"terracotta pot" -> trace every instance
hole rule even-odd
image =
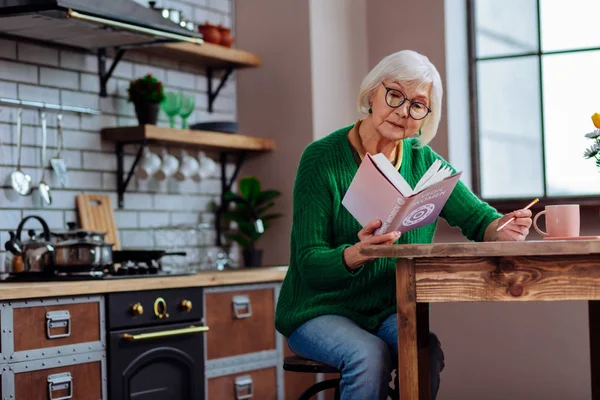
[[[155,103],[138,102],[134,102],[134,106],[139,125],[143,125],[147,124],[152,125],[156,125],[159,109],[159,104]]]
[[[221,39],[220,44],[223,46],[227,47],[231,47],[233,43],[233,37],[232,37],[230,28],[222,27],[224,26],[219,26],[218,28],[221,35]]]
[[[201,33],[205,42],[210,43],[216,44],[220,44],[221,40],[221,34],[217,26],[212,25],[207,22],[203,25],[199,26],[198,29],[199,33]]]

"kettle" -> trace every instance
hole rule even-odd
[[[6,272],[44,272],[54,267],[54,248],[50,242],[50,231],[46,222],[39,216],[32,215],[24,218],[20,223],[14,236],[11,232],[9,241],[5,244],[5,248],[16,256],[20,256],[22,260],[22,267],[17,270],[10,270]],[[43,233],[37,239],[34,231],[29,229],[30,240],[26,242],[21,241],[21,234],[25,224],[28,219],[37,219],[43,227]]]

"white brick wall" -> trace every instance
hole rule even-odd
[[[131,79],[150,73],[163,81],[166,89],[193,95],[196,99],[196,110],[189,119],[190,123],[213,120],[236,120],[234,73],[215,103],[215,113],[207,114],[206,79],[198,67],[170,59],[127,52],[107,84],[108,98],[99,98],[98,60],[95,55],[63,48],[1,38],[0,43],[0,96],[88,107],[103,110],[102,116],[63,113],[64,149],[61,155],[68,165],[70,186],[63,189],[50,169],[53,205],[42,205],[37,190],[27,197],[20,196],[10,188],[7,179],[16,166],[16,121],[17,109],[0,105],[0,138],[4,146],[0,153],[0,265],[4,258],[4,243],[8,238],[8,230],[15,230],[23,217],[29,215],[38,215],[45,219],[52,229],[63,229],[66,222],[76,220],[75,196],[80,193],[110,194],[113,205],[117,208],[116,181],[117,162],[113,143],[102,141],[100,135],[101,128],[122,125],[137,125],[133,105],[127,102],[127,88]],[[218,199],[221,185],[217,175],[201,182],[139,182],[133,178],[125,195],[125,209],[115,209],[115,216],[120,235],[122,247],[152,247],[156,245],[153,230],[164,226],[195,223],[214,219],[208,208],[210,202]],[[179,9],[199,23],[209,22],[231,26],[231,0],[165,0],[159,5]],[[23,109],[23,143],[22,158],[23,170],[31,175],[36,185],[41,176],[40,159],[41,133],[38,110]],[[56,112],[48,112],[48,158],[56,155]],[[127,169],[132,163],[136,147],[131,147],[125,162]],[[30,221],[26,226],[39,232],[41,228],[35,221]],[[158,124],[168,125],[167,117],[161,112]],[[214,231],[206,234],[211,240],[205,245],[214,246]],[[179,148],[173,147],[170,152],[179,157]],[[142,5],[147,6],[147,0],[138,0]],[[233,172],[233,165],[228,165],[228,172]],[[213,87],[217,87],[219,81],[215,79]],[[109,57],[107,68],[113,63]]]

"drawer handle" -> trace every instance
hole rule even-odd
[[[235,383],[234,381],[235,389],[235,400],[251,399],[253,396],[253,382],[252,377],[248,375],[243,375],[245,376],[240,376],[235,378]]]
[[[252,312],[251,301],[247,295],[237,295],[239,296],[234,296],[232,301],[234,314],[236,318],[240,319],[244,318],[248,318],[252,316]]]
[[[71,324],[70,313],[67,309],[62,311],[52,311],[46,313],[46,331],[48,339],[54,339],[66,337],[69,337],[71,332]],[[66,333],[56,334],[52,334],[50,330],[58,328],[63,328],[66,327],[67,329]]]
[[[206,332],[210,328],[206,326],[190,326],[192,327],[171,330],[161,331],[149,333],[137,334],[130,334],[126,333],[121,336],[123,340],[131,341],[135,341],[151,339],[190,334]]]
[[[62,400],[71,399],[73,396],[73,387],[72,376],[68,371],[64,373],[52,374],[47,377],[49,398],[51,400]],[[61,397],[53,397],[53,392],[60,390],[68,390],[68,395]]]

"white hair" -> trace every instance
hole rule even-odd
[[[441,117],[443,89],[440,75],[436,68],[427,57],[411,50],[402,50],[385,57],[368,73],[361,84],[358,99],[359,112],[366,114],[371,106],[371,97],[376,88],[386,79],[392,79],[403,83],[412,88],[416,88],[431,83],[430,105],[431,113],[423,120],[420,139],[423,144],[427,144],[435,137]]]

